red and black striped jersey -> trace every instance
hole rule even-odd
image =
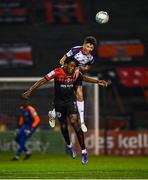
[[[61,68],[57,68],[54,70],[45,75],[45,77],[48,81],[52,79],[54,79],[54,94],[55,92],[54,100],[55,104],[60,104],[67,103],[71,101],[75,101],[76,100],[75,89],[76,84],[75,86],[77,79],[75,78],[73,78],[73,74],[69,74],[65,72],[63,68],[59,67]]]

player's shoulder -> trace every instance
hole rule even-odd
[[[56,72],[62,72],[63,70],[63,68],[61,67],[57,67],[59,68],[55,68],[54,71],[54,72],[58,73]]]
[[[75,46],[71,48],[72,51],[76,53],[77,53],[82,50],[82,46]]]
[[[50,73],[55,74],[55,76],[59,76],[61,74],[65,73],[62,67],[59,67],[55,69]]]
[[[72,49],[80,49],[84,46],[73,46]]]
[[[28,110],[32,111],[36,111],[34,107],[32,105],[28,105],[27,108]]]
[[[47,74],[44,76],[46,80],[51,80],[51,79],[56,77],[57,76],[62,73],[62,69],[63,68],[59,67],[57,68],[56,68],[52,70]]]
[[[63,69],[60,67],[58,67],[54,69],[49,72],[48,74],[52,75],[56,73],[61,71]]]

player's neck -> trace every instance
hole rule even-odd
[[[91,53],[85,53],[84,48],[83,50],[83,47],[81,51],[83,55],[87,55]]]

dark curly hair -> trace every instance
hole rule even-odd
[[[79,64],[79,62],[75,59],[72,57],[67,57],[65,61],[64,60],[64,64],[69,64],[71,62],[76,62],[76,66],[80,65]]]
[[[84,38],[84,44],[90,43],[90,44],[94,45],[94,48],[97,44],[97,41],[95,37],[91,36],[88,36]]]

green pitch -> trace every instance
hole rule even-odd
[[[60,179],[64,178],[69,179],[95,179],[100,178],[104,179],[111,178],[131,178],[135,179],[138,178],[148,178],[148,157],[103,157],[89,156],[89,161],[87,165],[82,165],[80,156],[73,160],[72,158],[67,155],[57,155],[39,154],[35,154],[29,159],[25,161],[20,160],[16,162],[10,161],[12,154],[0,153],[0,179],[4,178],[7,179],[27,178],[34,179]]]

